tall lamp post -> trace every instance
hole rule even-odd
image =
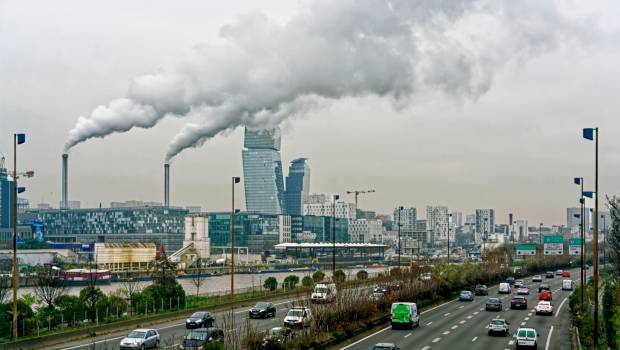
[[[230,281],[231,297],[231,301],[233,301],[232,305],[234,305],[234,300],[235,295],[234,284],[235,262],[234,258],[235,242],[235,206],[234,202],[235,198],[235,184],[240,183],[240,177],[236,177],[232,176],[232,197],[231,220],[231,238],[230,236],[231,244],[231,277]]]
[[[481,255],[484,256],[484,252],[486,249],[487,231],[487,226],[488,218],[485,217],[484,219],[483,232],[483,250]]]
[[[336,261],[336,224],[335,226],[336,216],[335,212],[336,210],[336,202],[339,198],[339,195],[333,195],[333,200],[332,221],[332,278],[335,283]]]
[[[401,213],[403,209],[403,206],[399,206],[398,209],[397,229],[398,235],[398,267],[400,270],[401,262],[401,217]]]
[[[14,134],[14,151],[13,186],[13,193],[12,197],[13,205],[13,257],[12,261],[13,267],[12,285],[13,297],[13,306],[12,329],[13,340],[17,340],[18,336],[17,317],[17,300],[18,278],[19,270],[18,272],[17,249],[17,194],[22,192],[26,189],[20,188],[18,190],[17,175],[17,145],[25,143],[25,134],[22,133],[18,134]]]
[[[604,214],[600,216],[603,220],[603,263],[603,268],[607,267],[606,266],[606,247],[607,233],[607,229],[605,220],[606,220],[605,216]]]
[[[542,243],[543,245],[543,240],[542,231],[543,223],[541,222],[539,226],[539,244],[541,245],[541,249],[543,249]]]
[[[450,232],[452,217],[452,213],[449,213],[448,223],[447,238],[447,252],[448,264],[450,264],[450,254],[451,256],[450,249]]]
[[[597,347],[599,334],[599,301],[598,294],[599,296],[598,271],[599,267],[598,254],[598,234],[599,200],[598,177],[598,155],[599,133],[599,127],[594,128],[583,128],[583,137],[586,139],[595,141],[595,191],[596,195],[595,202],[595,210],[594,217],[597,218],[594,223],[593,251],[594,269],[594,326],[593,337],[595,349]]]
[[[581,306],[583,310],[584,304],[584,285],[585,281],[584,258],[584,240],[584,206],[585,202],[584,195],[584,181],[583,177],[574,177],[574,183],[581,186],[579,202],[580,204],[580,212],[579,216],[580,220],[580,227],[581,251],[580,258],[581,262],[580,275],[580,290]]]

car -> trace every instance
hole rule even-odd
[[[509,283],[511,286],[514,285],[515,281],[515,278],[511,276],[510,276],[505,279],[505,282]]]
[[[547,273],[546,271],[545,278],[554,278],[554,274],[553,271],[548,271]]]
[[[542,290],[549,289],[550,291],[550,286],[547,284],[540,284],[538,290],[539,294]]]
[[[590,266],[589,264],[585,264],[585,270],[589,270]]]
[[[506,282],[503,282],[499,284],[498,293],[501,294],[510,294],[511,292],[511,288],[510,284]]]
[[[215,318],[210,312],[206,311],[200,311],[194,313],[187,319],[185,324],[187,329],[193,329],[207,327],[213,327],[215,322]]]
[[[461,291],[459,295],[459,301],[474,301],[474,294],[470,291]]]
[[[537,348],[538,333],[535,329],[531,328],[518,328],[516,335],[516,349],[529,348]]]
[[[558,276],[562,276],[563,272],[563,270],[559,269],[555,271],[555,275]]]
[[[488,311],[502,311],[502,309],[503,309],[501,300],[498,298],[489,298],[486,303],[485,306],[485,310]]]
[[[160,336],[156,329],[136,329],[131,332],[124,338],[120,341],[119,348],[122,350],[128,350],[139,349],[141,350],[153,348],[159,348]]]
[[[549,289],[543,289],[539,294],[539,300],[543,300],[550,301],[552,300],[552,291]]]
[[[570,271],[566,271],[566,270],[562,272],[562,276],[563,278],[567,278],[571,276],[571,275]]]
[[[370,295],[369,299],[373,301],[377,301],[382,300],[385,298],[385,294],[380,292],[374,292]]]
[[[259,302],[249,310],[249,319],[256,318],[261,318],[276,317],[276,307],[270,302]]]
[[[532,278],[532,282],[542,282],[542,276],[540,275],[534,275]]]
[[[520,279],[519,280],[515,280],[514,284],[512,285],[516,288],[518,288],[524,285],[524,281]]]
[[[517,294],[520,295],[528,295],[530,294],[530,290],[529,289],[525,284],[517,289]]]
[[[284,327],[295,328],[302,328],[309,327],[312,321],[312,313],[310,309],[306,307],[292,307],[288,312],[283,321]]]
[[[476,295],[480,295],[480,296],[484,295],[488,295],[488,287],[485,285],[478,285],[475,287],[474,294]]]
[[[569,279],[566,279],[562,281],[562,290],[572,290],[573,288],[573,281]]]
[[[553,307],[551,303],[548,301],[539,301],[539,302],[535,308],[535,311],[537,315],[544,314],[548,315],[552,315],[553,311]]]
[[[420,275],[420,279],[423,281],[430,281],[432,278],[432,274],[429,272],[425,272]]]
[[[514,296],[511,300],[511,304],[510,308],[513,309],[527,309],[527,301],[525,297],[521,296]]]
[[[500,333],[504,335],[504,336],[508,336],[509,334],[509,324],[506,320],[502,319],[493,319],[489,324],[487,327],[488,329],[488,335],[491,336],[495,334]]]
[[[292,330],[287,327],[274,327],[269,330],[263,340],[263,348],[270,349],[277,348],[281,348],[283,343],[292,338],[293,334]]]
[[[201,328],[192,330],[184,337],[183,341],[179,344],[179,348],[183,350],[195,350],[202,349],[208,344],[213,342],[217,342],[224,343],[224,330],[217,328]]]
[[[373,289],[373,293],[378,293],[387,294],[389,291],[388,287],[386,285],[380,284],[378,285],[376,285]]]
[[[391,343],[377,343],[373,348],[373,350],[401,350],[395,344]]]
[[[319,283],[315,285],[315,286],[313,291],[311,295],[311,303],[330,303],[336,301],[337,292],[337,288],[335,283]]]
[[[401,327],[405,327],[411,329],[415,326],[419,326],[420,320],[420,316],[418,312],[416,303],[406,302],[396,302],[391,305],[391,325],[392,329],[396,329]]]

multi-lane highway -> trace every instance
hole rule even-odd
[[[530,290],[530,295],[526,296],[528,307],[524,310],[510,310],[510,301],[515,294],[514,288],[512,294],[498,294],[497,285],[489,289],[489,296],[476,296],[473,302],[462,302],[454,300],[426,310],[422,310],[420,326],[411,330],[392,330],[390,326],[381,329],[340,349],[345,350],[372,349],[375,344],[382,342],[393,343],[401,349],[417,349],[421,350],[440,349],[481,349],[485,350],[496,349],[514,349],[516,340],[514,334],[519,327],[535,328],[539,332],[538,349],[570,349],[568,298],[570,292],[561,290],[562,277],[556,276],[552,279],[543,279],[543,283],[549,284],[553,292],[553,300],[554,312],[552,316],[535,315],[534,309],[538,302],[538,287],[541,283],[533,283],[531,277],[524,279]],[[498,336],[488,336],[486,327],[493,318],[502,318],[510,322],[510,335],[506,337]],[[492,311],[485,311],[485,303],[489,297],[498,297],[502,300],[503,308],[502,312]],[[572,269],[571,274],[574,281],[578,281],[579,269]]]

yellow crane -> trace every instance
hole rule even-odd
[[[355,206],[356,214],[355,214],[357,217],[358,201],[358,197],[361,193],[362,194],[372,193],[377,192],[373,189],[369,189],[371,190],[356,190],[346,191],[347,194],[354,194],[355,202]]]

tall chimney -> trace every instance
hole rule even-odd
[[[167,162],[165,165],[164,163],[164,207],[169,207],[170,203],[170,195],[169,178],[169,174],[170,166]]]
[[[61,209],[68,209],[68,154],[64,153],[66,154],[62,154],[62,194]]]

